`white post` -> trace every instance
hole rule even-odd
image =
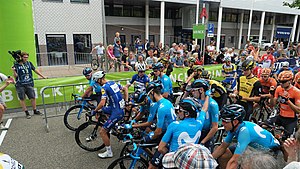
[[[276,15],[274,13],[272,21],[272,30],[271,34],[270,43],[273,43],[274,36],[275,26]]]
[[[296,38],[297,42],[299,41],[300,27],[300,22],[298,22],[298,29]]]
[[[248,32],[247,37],[248,35],[247,39],[249,42],[250,38],[251,29],[252,19],[253,9],[251,8],[250,12],[249,21],[248,28]]]
[[[149,2],[150,1],[146,0],[145,11],[145,39],[148,39],[149,41]]]
[[[244,11],[242,11],[241,16],[240,26],[239,35],[238,49],[241,49],[242,37],[243,24],[244,16]]]
[[[206,36],[204,36],[204,39],[202,41],[202,46],[201,44],[202,48],[202,52],[203,60],[203,66],[204,64],[204,60],[205,46],[205,42]],[[206,24],[205,23],[205,18],[203,15],[202,20],[202,25]],[[205,7],[205,2],[203,2],[202,11]]]
[[[164,45],[164,23],[165,15],[164,17],[165,13],[165,4],[164,0],[162,0],[161,3],[161,10],[160,25],[160,41],[162,44],[163,47]]]
[[[198,25],[199,21],[199,1],[201,0],[197,0],[196,7],[196,23],[194,24]],[[196,46],[198,43],[198,39],[195,39]]]
[[[292,28],[291,42],[294,42],[295,37],[296,27],[298,19],[298,15],[295,15],[294,19],[293,30]]]
[[[222,11],[223,9],[220,5],[219,10],[218,21],[217,36],[217,40],[216,49],[219,53],[220,45],[221,31],[222,16]]]
[[[261,21],[260,27],[259,38],[259,47],[261,44],[263,34],[264,26],[265,15],[265,11],[262,12]]]

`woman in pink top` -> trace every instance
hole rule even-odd
[[[113,67],[114,69],[114,64],[117,59],[114,55],[113,52],[113,47],[114,46],[110,45],[107,47],[107,52],[108,50],[107,55],[107,56],[110,67],[108,71],[110,71]]]

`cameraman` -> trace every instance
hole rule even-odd
[[[0,74],[0,83],[5,82],[5,84],[4,85],[0,87],[0,92],[2,92],[9,84],[14,83],[14,79],[12,77],[8,77],[5,75],[1,73]],[[1,96],[0,97],[0,130],[7,130],[8,128],[3,125],[2,117],[3,117],[4,112],[6,108],[5,102],[3,100]]]
[[[47,78],[41,74],[33,65],[30,61],[28,61],[29,54],[25,52],[20,53],[20,58],[12,67],[13,72],[16,79],[16,86],[15,84],[16,89],[20,102],[23,111],[25,111],[26,117],[28,119],[32,118],[28,111],[24,99],[25,101],[25,93],[29,99],[30,99],[34,114],[38,115],[42,115],[42,113],[37,110],[36,109],[36,101],[34,88],[34,83],[32,74],[32,70],[44,79]]]

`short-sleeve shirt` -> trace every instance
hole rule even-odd
[[[275,94],[275,98],[276,100],[279,99],[279,101],[281,100],[281,96],[285,96],[284,97],[288,96],[290,100],[293,104],[300,104],[300,90],[293,86],[289,89],[286,91],[280,86],[279,85],[276,89]],[[284,117],[293,118],[295,118],[296,114],[287,103],[282,103],[280,102],[280,115]]]
[[[133,76],[129,83],[132,84],[135,82],[135,90],[137,89],[144,90],[146,89],[146,85],[148,84],[150,80],[148,76],[144,74],[141,78],[138,74],[137,74],[133,75]]]
[[[117,44],[115,44],[113,49],[113,53],[116,58],[120,58],[121,56],[121,51],[120,53],[121,46]]]
[[[137,54],[141,54],[144,49],[144,45],[140,44],[139,44],[136,46],[137,50]]]
[[[156,113],[157,119],[157,128],[161,128],[163,132],[165,132],[169,124],[176,120],[176,116],[174,108],[172,103],[168,100],[164,98],[162,98],[156,103],[158,107],[157,114]]]
[[[102,99],[106,98],[108,104],[105,109],[104,107],[102,110],[106,113],[115,113],[113,112],[105,112],[105,110],[121,110],[123,109],[125,105],[125,101],[123,100],[121,92],[122,86],[112,81],[108,81],[103,85],[101,90],[102,98]]]
[[[103,55],[104,53],[104,46],[99,47],[101,46],[99,45],[98,45],[95,47],[97,55]]]
[[[262,55],[260,62],[261,61],[263,64],[263,68],[270,68],[272,64],[276,61],[273,55],[271,54],[266,54]]]
[[[92,86],[93,90],[93,92],[97,94],[100,93],[101,93],[101,88],[102,88],[100,84],[95,82],[94,80],[89,80],[89,85]]]
[[[171,62],[175,63],[177,66],[183,66],[184,62],[183,58],[181,57],[176,57],[178,56],[174,57],[171,59]]]
[[[224,64],[222,66],[222,73],[226,73],[224,74],[229,75],[232,77],[233,77],[236,72],[234,65],[232,64],[228,65]]]
[[[299,72],[295,75],[294,82],[295,82],[294,86],[298,88],[299,90],[300,88],[300,84],[297,83],[299,78],[300,78],[300,72]]]
[[[163,86],[162,93],[164,93],[173,94],[172,85],[172,83],[170,77],[165,74],[161,77],[157,77],[159,78],[157,79],[161,81]]]
[[[152,57],[151,59],[151,57],[147,57],[145,61],[147,65],[152,65],[153,63],[157,63],[158,59],[156,57]]]
[[[246,122],[241,123],[239,127],[233,132],[230,131],[226,137],[224,141],[225,142],[229,144],[231,143],[233,138],[237,138],[237,146],[235,150],[234,154],[239,154],[239,155],[243,154],[246,149],[248,145],[254,148],[259,150],[263,150],[267,151],[272,149],[273,148],[280,146],[279,142],[271,133],[254,123],[244,121]]]
[[[18,76],[16,78],[16,85],[31,85],[33,86],[34,81],[33,83],[32,69],[34,72],[35,68],[34,65],[29,61],[26,62],[22,64],[18,64],[17,62],[14,66],[15,68],[15,70]]]
[[[218,123],[219,119],[219,108],[217,103],[214,99],[210,97],[209,100],[208,110],[207,110],[204,121],[203,128],[205,130],[209,130],[211,127],[213,122],[214,122]],[[205,100],[204,102],[204,100],[199,100],[200,104],[203,105],[204,105]],[[199,113],[198,116],[199,118]]]
[[[245,77],[247,76],[241,76],[237,79],[237,83],[239,94],[240,96],[244,97],[248,97],[259,96],[261,92],[261,84],[258,78],[257,77],[247,78]],[[247,101],[241,100],[245,102]]]
[[[270,77],[269,77],[267,81],[266,81],[262,78],[259,79],[262,87],[262,93],[264,94],[268,94],[271,86],[272,86],[276,87],[277,85],[277,83],[275,79]]]
[[[184,120],[180,121],[175,121],[170,124],[167,129],[167,130],[162,139],[162,141],[166,143],[170,143],[169,152],[175,152],[178,148],[180,146],[187,143],[192,143],[197,144],[201,136],[201,131],[203,126],[202,122],[197,120],[193,118],[185,118]]]

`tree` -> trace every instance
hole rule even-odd
[[[300,9],[300,0],[295,0],[291,3],[285,1],[284,3],[283,1],[283,5],[285,6],[290,6],[288,7],[293,8]]]

